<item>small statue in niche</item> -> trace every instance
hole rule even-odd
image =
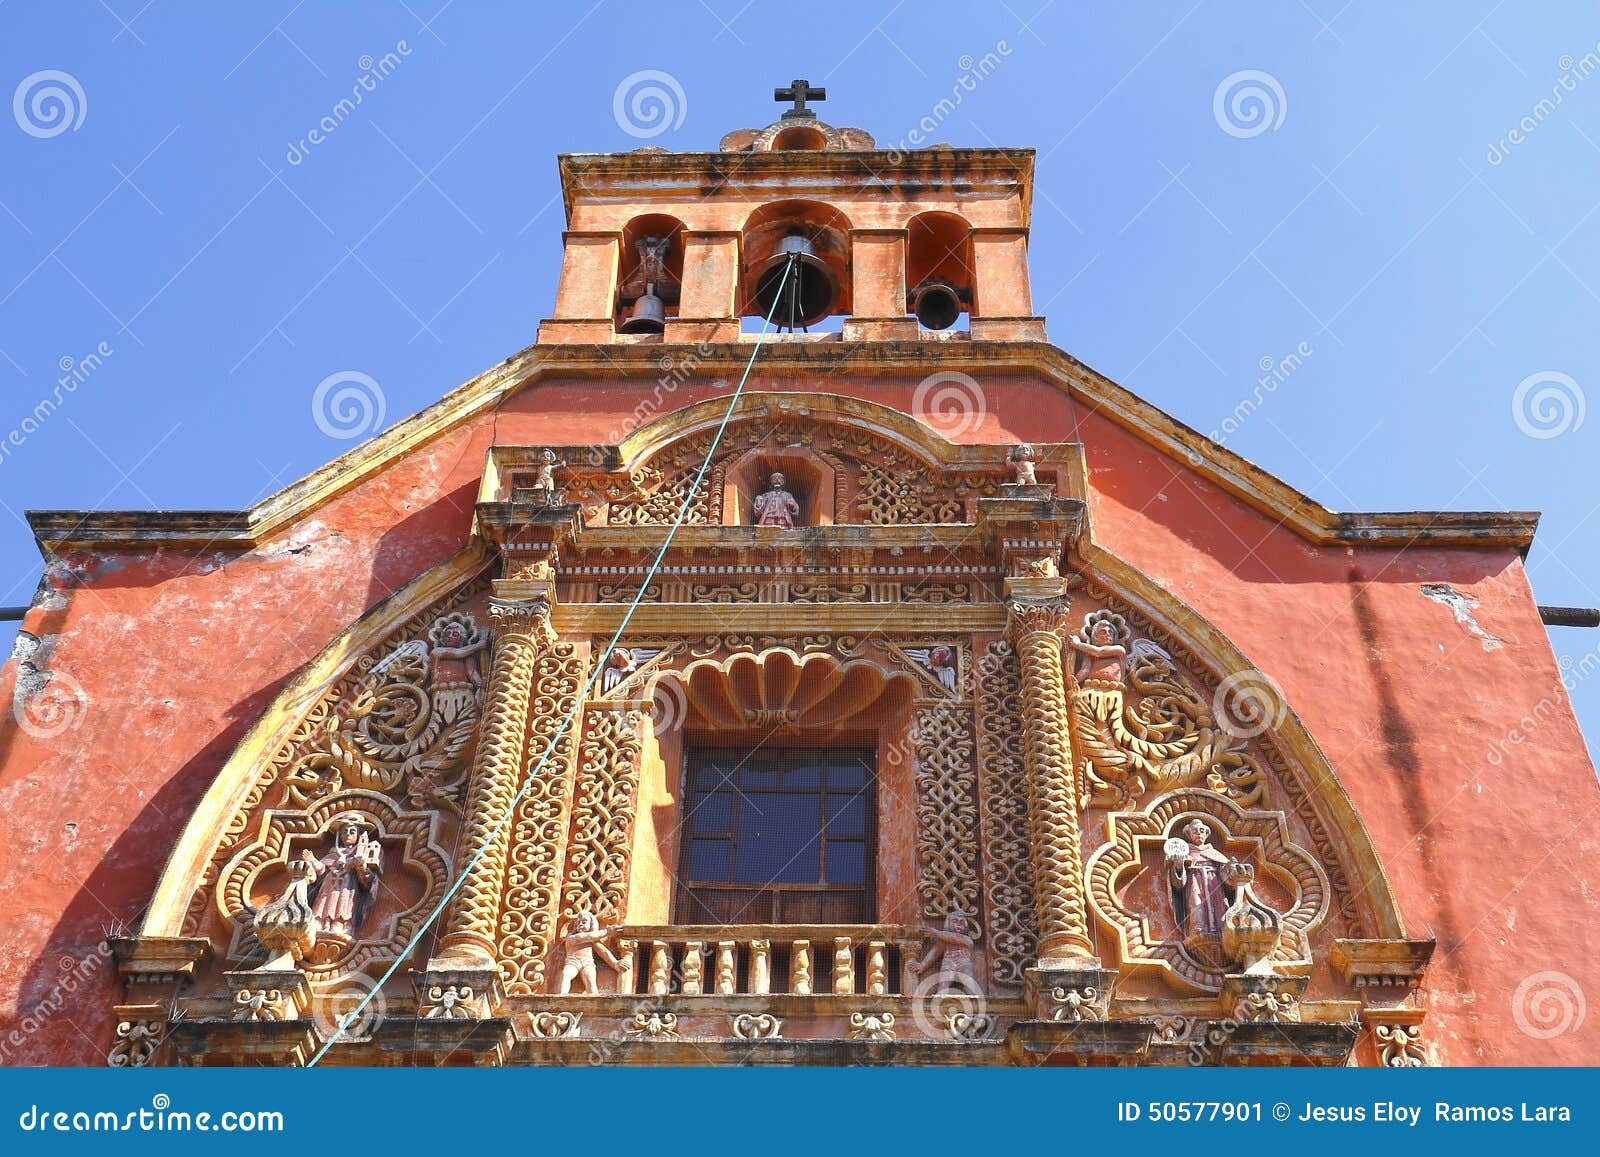
[[[1220,935],[1224,916],[1232,902],[1233,890],[1227,881],[1226,869],[1233,862],[1226,854],[1211,846],[1211,827],[1196,817],[1184,825],[1181,836],[1168,839],[1163,847],[1173,914],[1178,927],[1185,937],[1204,936],[1213,937]]]
[[[957,989],[970,992],[975,989],[972,959],[975,940],[969,933],[969,925],[964,912],[953,910],[946,915],[942,929],[929,931],[930,942],[922,957],[907,964],[908,971],[915,976],[920,976],[938,964],[938,991]]]
[[[595,959],[597,952],[608,967],[617,972],[622,971],[622,964],[604,942],[610,935],[609,931],[601,926],[595,914],[589,911],[581,911],[576,916],[564,940],[564,963],[558,986],[558,995],[565,995],[571,992],[574,979],[582,979],[580,991],[595,994],[599,992]]]
[[[547,506],[556,504],[558,491],[556,477],[557,468],[565,468],[566,464],[565,460],[558,460],[553,450],[546,448],[541,451],[532,489],[535,495],[535,501]]]
[[[1022,443],[1015,446],[1008,456],[1008,460],[1015,474],[1016,485],[1032,486],[1037,484],[1035,472],[1035,452],[1030,444]]]
[[[799,502],[786,488],[786,477],[779,471],[770,476],[768,489],[754,498],[753,511],[756,525],[793,528],[797,525],[800,514]]]
[[[353,815],[342,819],[338,827],[333,848],[320,858],[310,851],[303,852],[302,859],[313,870],[314,880],[309,890],[312,911],[317,923],[316,963],[327,963],[339,957],[355,942],[376,894],[382,871],[382,848],[376,836],[375,826],[365,816]]]

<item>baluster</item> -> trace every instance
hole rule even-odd
[[[753,994],[765,995],[770,993],[770,946],[770,939],[753,939],[750,944],[750,989]]]
[[[649,992],[653,995],[665,995],[670,993],[672,965],[672,948],[666,941],[657,940],[652,942],[649,984]]]
[[[639,948],[637,939],[621,938],[618,942],[620,968],[617,977],[617,994],[633,995],[635,991],[635,979],[638,963]]]
[[[734,940],[719,940],[716,946],[716,990],[718,994],[732,994],[736,992],[736,945]]]
[[[850,995],[854,993],[854,960],[852,943],[849,937],[835,937],[834,942],[833,967],[833,992],[838,995]]]
[[[685,995],[701,995],[704,990],[704,976],[705,946],[703,941],[690,941],[685,944],[682,962],[682,975],[681,992]]]
[[[792,942],[791,953],[791,979],[790,990],[792,994],[808,996],[812,994],[812,965],[810,940],[806,939],[798,939]]]
[[[887,944],[881,940],[870,940],[867,945],[866,968],[866,991],[869,996],[884,996],[887,992]]]

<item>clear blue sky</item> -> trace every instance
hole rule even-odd
[[[528,343],[551,306],[563,224],[554,156],[563,151],[714,148],[723,131],[772,121],[771,87],[802,75],[829,88],[825,119],[900,141],[957,88],[970,60],[997,59],[930,139],[1039,149],[1032,261],[1036,300],[1056,344],[1207,433],[1257,393],[1261,361],[1311,351],[1225,441],[1332,508],[1539,509],[1545,517],[1528,565],[1541,602],[1597,605],[1599,414],[1578,422],[1584,391],[1600,389],[1600,69],[1595,5],[1298,0],[1258,4],[876,3],[459,3],[201,4],[13,0],[0,8],[0,163],[0,442],[57,389],[63,361],[111,350],[41,426],[0,453],[0,604],[28,601],[41,566],[20,512],[28,508],[242,508],[349,448],[313,421],[312,394],[329,374],[357,370],[381,384],[387,426]],[[612,108],[619,83],[644,69],[668,73],[681,92],[665,130],[648,138],[628,134]],[[292,163],[289,152],[367,76],[362,103]],[[1589,734],[1600,734],[1600,678],[1573,690]],[[1555,645],[1574,660],[1600,644],[1600,632],[1554,631]],[[1265,94],[1269,110],[1228,99],[1241,85]]]

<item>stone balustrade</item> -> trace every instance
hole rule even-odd
[[[912,990],[905,971],[927,936],[923,929],[896,925],[785,925],[627,926],[618,929],[613,943],[623,966],[615,991],[628,995],[856,995],[875,996],[898,995]]]

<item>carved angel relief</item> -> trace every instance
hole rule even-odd
[[[349,700],[336,706],[327,719],[325,742],[298,761],[285,777],[284,804],[304,807],[345,787],[391,792],[403,791],[407,805],[420,810],[440,804],[460,815],[463,784],[479,716],[490,636],[468,613],[453,611],[436,619],[425,638],[406,641],[371,668]]]
[[[1125,618],[1113,610],[1092,610],[1068,643],[1076,658],[1070,717],[1074,748],[1080,760],[1085,807],[1117,808],[1127,806],[1150,794],[1199,784],[1248,807],[1260,804],[1265,786],[1262,770],[1250,754],[1243,739],[1217,725],[1209,700],[1181,673],[1171,654],[1150,638],[1135,638]]]

